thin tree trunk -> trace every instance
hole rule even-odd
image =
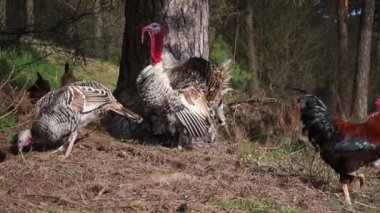
[[[14,35],[8,36],[7,41],[7,45],[10,46],[18,46],[22,32],[25,28],[26,22],[25,24],[26,19],[25,8],[26,5],[25,0],[6,0],[6,18],[6,31],[10,32]]]
[[[6,24],[6,4],[7,0],[0,0],[0,20],[1,28],[4,29]]]
[[[338,14],[338,31],[339,53],[339,65],[337,75],[335,78],[340,101],[338,101],[340,107],[338,110],[344,117],[348,116],[350,112],[350,108],[352,104],[352,92],[350,89],[353,85],[353,78],[351,69],[349,68],[348,45],[348,32],[347,28],[348,6],[348,0],[338,0],[337,12]]]
[[[368,108],[368,89],[369,83],[370,61],[371,46],[372,34],[372,28],[374,16],[375,4],[375,0],[364,0],[364,7],[361,19],[361,23],[360,38],[358,51],[358,59],[356,83],[355,109],[354,114],[356,118],[363,119],[367,116]]]
[[[337,69],[334,73],[333,71],[333,76],[334,77],[328,76],[326,80],[325,80],[328,84],[327,88],[328,90],[326,102],[334,114],[338,113],[338,109],[341,109],[339,105],[340,98],[336,98],[340,96],[339,95],[337,91],[338,86],[337,84],[339,83],[336,77],[337,75]],[[329,21],[329,27],[333,28],[338,29],[337,20],[337,3],[339,3],[335,0],[331,1],[326,1],[328,9]]]
[[[102,58],[100,59],[104,59],[106,54],[108,54],[103,50],[104,46],[103,42],[104,43],[103,39],[104,35],[104,27],[102,9],[102,0],[96,0],[95,2],[94,11],[96,19],[95,20],[95,38],[96,36],[95,44],[96,50],[95,54],[96,56]]]
[[[33,12],[34,8],[34,0],[26,0],[25,12],[26,14],[26,25],[28,29],[29,30],[33,30],[34,20],[34,16]]]
[[[125,31],[124,31],[122,52],[118,82],[114,95],[118,98],[120,102],[134,110],[138,113],[144,114],[140,101],[137,95],[136,81],[137,77],[143,68],[149,64],[149,42],[141,45],[141,31],[144,26],[152,22],[161,22],[167,29],[167,34],[165,44],[168,49],[172,52],[177,59],[184,60],[188,59],[193,56],[201,56],[207,59],[209,54],[209,38],[208,34],[209,20],[209,8],[207,0],[196,0],[192,1],[174,0],[163,0],[159,1],[153,0],[142,1],[138,0],[127,0],[125,4]],[[109,131],[113,136],[126,138],[137,135],[133,133],[139,134],[138,130],[145,129],[141,126],[137,128],[124,119],[118,116],[111,116],[106,122],[109,127]]]
[[[251,74],[251,78],[249,84],[249,93],[251,96],[256,94],[259,90],[258,66],[256,53],[256,49],[254,39],[254,31],[253,20],[254,16],[253,11],[254,9],[251,1],[249,0],[247,2],[246,0],[247,13],[245,17],[246,29],[246,38],[247,44],[245,52],[246,52],[248,64],[249,73]]]

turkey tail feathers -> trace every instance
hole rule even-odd
[[[126,117],[132,121],[137,123],[141,123],[143,120],[144,119],[137,114],[130,110],[126,108],[121,104],[117,102],[112,102],[112,103],[108,105],[108,110],[112,111],[118,114]]]
[[[228,59],[219,66],[220,67],[213,68],[213,71],[207,84],[208,92],[207,90],[206,96],[208,101],[212,101],[218,98],[219,98],[223,97],[226,93],[232,90],[230,86],[230,78],[231,80],[230,68],[232,61],[231,59]]]

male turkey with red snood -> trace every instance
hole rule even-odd
[[[148,33],[150,40],[150,48],[152,63],[143,69],[137,80],[137,88],[146,110],[154,113],[165,121],[164,128],[168,129],[173,135],[178,132],[180,137],[177,140],[179,147],[186,146],[191,147],[193,139],[196,139],[209,134],[213,144],[216,134],[216,129],[217,121],[224,124],[225,118],[222,112],[223,108],[222,101],[222,97],[229,89],[228,85],[230,77],[229,72],[229,61],[217,68],[213,68],[210,62],[200,57],[194,57],[182,63],[176,60],[169,52],[164,49],[165,28],[161,25],[157,23],[151,23],[143,28],[142,33],[142,43],[144,40],[144,34]]]

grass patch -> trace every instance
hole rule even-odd
[[[112,90],[116,88],[117,81],[119,73],[119,67],[109,62],[92,59],[88,59],[87,62],[87,66],[81,66],[75,67],[73,72],[75,76],[77,76],[79,80],[87,79],[91,80],[95,80],[101,83],[105,86],[112,91]]]
[[[232,144],[227,148],[227,152],[236,156],[240,162],[244,165],[250,166],[255,162],[259,162],[268,164],[272,163],[276,163],[291,153],[299,150],[304,148],[304,145],[294,143],[291,138],[283,136],[274,136],[274,141],[276,146],[272,148],[268,148],[264,147],[258,143],[253,141],[247,141],[247,140],[237,143]]]
[[[247,199],[240,199],[228,201],[218,201],[217,200],[216,205],[225,210],[233,212],[267,212],[278,211],[288,213],[297,213],[302,211],[296,207],[293,207],[285,204],[277,203],[266,203],[259,200],[255,198],[249,198]]]
[[[12,117],[7,117],[1,120],[0,121],[0,132],[4,131],[5,130],[10,127],[15,126],[17,122],[16,118]]]
[[[6,182],[5,181],[5,177],[4,176],[0,176],[0,188],[4,186],[5,186]]]
[[[243,141],[239,143],[233,143],[227,147],[227,153],[232,154],[241,165],[250,168],[254,165],[263,165],[276,167],[291,174],[299,176],[303,181],[308,183],[319,189],[327,189],[331,190],[340,188],[340,185],[338,181],[338,175],[320,158],[319,151],[316,151],[311,147],[305,144],[294,142],[291,138],[283,136],[273,136],[273,141],[276,146],[272,148],[266,148],[256,142],[250,141]]]
[[[0,57],[0,77],[3,77],[8,74],[14,69],[14,73],[15,79],[10,83],[14,87],[20,89],[24,87],[29,88],[34,84],[37,78],[37,73],[40,73],[42,77],[50,83],[51,89],[58,89],[60,86],[60,79],[64,72],[64,65],[65,61],[62,60],[59,55],[55,54],[45,57],[46,53],[29,47],[25,47],[18,51],[10,50],[2,51]],[[80,80],[88,79],[97,81],[103,84],[111,90],[115,89],[116,87],[119,70],[118,66],[110,62],[103,61],[90,58],[86,60],[86,65],[79,65],[71,67],[75,76]]]

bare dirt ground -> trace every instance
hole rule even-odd
[[[298,212],[340,212],[344,211],[375,212],[380,211],[379,204],[380,200],[378,178],[369,176],[367,185],[358,192],[353,194],[354,208],[350,210],[342,204],[342,195],[339,185],[335,187],[325,187],[302,175],[288,173],[279,167],[255,164],[246,165],[237,154],[229,151],[231,145],[223,142],[217,149],[211,150],[198,149],[192,150],[181,150],[159,146],[137,144],[132,141],[120,142],[99,130],[87,130],[89,137],[75,145],[72,154],[65,161],[60,161],[60,154],[45,152],[30,152],[25,154],[29,166],[24,164],[19,155],[7,154],[0,166],[0,212],[66,212],[70,211],[93,212],[101,211],[112,212]]]

